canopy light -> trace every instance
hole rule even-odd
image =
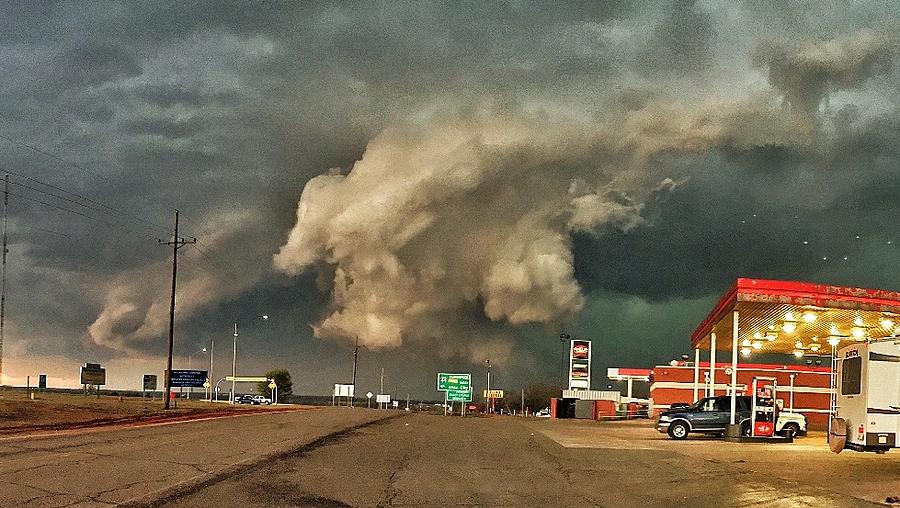
[[[785,321],[782,326],[783,331],[786,333],[791,334],[795,332],[796,330],[796,322],[790,321]]]
[[[811,311],[807,311],[802,314],[802,319],[807,323],[812,323],[816,321],[817,319],[817,314]]]
[[[865,336],[865,331],[866,330],[859,326],[858,326],[851,328],[851,333],[852,337],[858,340],[862,340]]]
[[[747,347],[741,349],[741,354],[746,357],[750,356],[751,353],[751,349]]]
[[[895,324],[893,320],[887,317],[884,317],[880,322],[882,328],[886,330],[890,331],[893,329],[894,325]]]
[[[820,350],[820,346],[822,346],[818,343],[813,343],[811,344],[810,345],[810,350],[814,352],[816,352]]]
[[[763,344],[759,341],[754,341],[752,344],[752,348],[756,350],[757,350],[761,349],[762,345]]]
[[[827,339],[828,344],[834,347],[838,345],[840,341],[840,337],[832,336]]]
[[[795,321],[794,314],[791,312],[787,312],[785,315],[784,320],[787,321]]]
[[[775,332],[767,332],[765,336],[765,337],[767,341],[772,341],[776,340],[777,336],[777,333]]]
[[[748,339],[744,339],[741,344],[744,347],[750,347],[751,345],[751,341]]]
[[[832,324],[830,328],[830,335],[835,336],[840,335],[839,331],[838,330],[834,324]]]
[[[803,349],[803,345],[802,342],[798,340],[799,341],[795,342],[795,348],[799,349]]]
[[[853,322],[855,326],[859,327],[863,327],[864,325],[864,323],[861,317],[862,316],[856,316]]]
[[[803,357],[804,353],[802,350],[794,350],[793,353],[795,357],[799,358]]]
[[[759,340],[763,339],[762,338],[762,334],[758,331],[756,331],[753,335],[754,339]]]

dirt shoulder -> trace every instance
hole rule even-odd
[[[179,399],[176,409],[164,410],[161,399],[151,400],[138,397],[97,396],[68,393],[37,393],[34,400],[26,398],[24,392],[2,391],[0,395],[0,435],[6,435],[44,431],[63,430],[112,425],[152,423],[219,416],[248,412],[298,410],[298,406],[236,406],[192,400]]]

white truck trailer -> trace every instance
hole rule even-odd
[[[900,338],[895,337],[883,340],[850,345],[837,351],[836,366],[836,407],[829,431],[829,445],[836,454],[845,449],[883,453],[892,448],[897,448],[900,434]]]

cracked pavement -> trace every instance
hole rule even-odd
[[[298,449],[325,436],[390,416],[392,412],[329,407],[325,408],[306,408],[296,412],[252,414],[157,426],[117,428],[110,427],[101,432],[61,432],[51,435],[0,437],[0,507],[69,507],[114,506],[126,503],[149,503],[175,489],[182,489],[226,475],[283,453]]]
[[[0,490],[0,506],[112,506],[238,507],[539,506],[868,506],[896,486],[898,460],[890,456],[826,455],[822,444],[808,438],[797,445],[744,446],[700,439],[674,443],[647,426],[647,422],[600,423],[585,421],[551,421],[510,417],[468,418],[351,408],[322,408],[299,413],[262,415],[147,429],[0,443],[0,482],[13,488]],[[870,473],[868,490],[853,489],[847,475]],[[795,471],[812,468],[826,474],[797,476]]]
[[[299,507],[476,506],[763,506],[871,506],[862,499],[749,471],[744,463],[713,463],[707,459],[637,442],[634,448],[626,448],[622,438],[598,437],[599,447],[566,447],[544,434],[550,428],[566,434],[568,422],[524,420],[512,417],[464,418],[422,414],[410,414],[349,432],[301,452],[285,455],[251,471],[237,473],[207,487],[173,499],[166,506],[193,507],[295,506]],[[594,422],[577,422],[584,431],[605,435],[607,428]],[[644,434],[655,438],[655,431],[644,427]]]

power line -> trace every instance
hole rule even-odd
[[[35,178],[8,170],[4,170],[3,172],[23,178],[30,181],[56,190],[65,194],[90,203],[119,214],[125,215],[161,230],[168,232],[168,228],[130,213],[126,211],[107,205],[101,202],[73,192],[67,190],[55,185],[39,180]],[[60,199],[64,199],[68,201],[68,199],[60,197],[48,192],[31,188],[33,190],[52,195]],[[13,182],[16,185],[23,186],[25,185]],[[79,205],[87,207],[85,204],[79,203]]]
[[[29,149],[35,152],[51,158],[57,161],[79,170],[86,174],[94,176],[108,182],[110,180],[97,173],[84,168],[78,164],[65,159],[58,155],[44,150],[24,142],[16,140],[0,133],[0,138],[1,138],[9,142]]]
[[[128,230],[155,238],[155,236],[149,234],[145,231],[142,232],[120,223],[114,223],[73,210],[50,203],[44,201],[20,194],[9,192],[9,195],[14,196],[59,210],[68,213],[80,216],[84,218],[98,222],[114,228],[123,228]]]

